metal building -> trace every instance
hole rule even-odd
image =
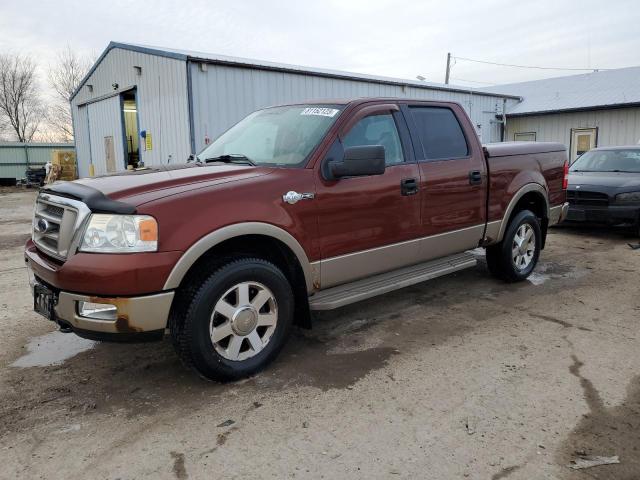
[[[38,143],[0,142],[0,183],[10,183],[15,184],[15,180],[25,178],[25,172],[28,167],[42,167],[52,159],[52,153],[57,150],[74,150],[73,144],[65,143]]]
[[[77,152],[79,177],[121,170],[142,160],[146,166],[184,161],[190,154],[199,152],[209,142],[252,111],[266,106],[313,99],[381,96],[456,101],[466,108],[483,142],[501,141],[502,137],[502,115],[506,108],[520,101],[519,97],[454,86],[265,62],[204,53],[111,42],[74,93],[71,102]]]
[[[635,145],[640,143],[640,66],[584,74],[490,87],[487,90],[499,93],[516,93],[523,97],[523,101],[508,108],[505,140],[550,141],[564,143],[567,147],[572,161],[586,151],[597,146]]]

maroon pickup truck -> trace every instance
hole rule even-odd
[[[523,280],[531,273],[545,244],[547,226],[560,222],[566,214],[567,159],[564,145],[551,143],[506,143],[481,146],[463,107],[454,103],[390,99],[360,99],[352,101],[328,101],[272,107],[250,114],[184,165],[150,167],[113,175],[52,184],[42,189],[35,204],[32,239],[26,245],[25,256],[31,276],[35,310],[59,324],[60,328],[91,339],[125,341],[160,339],[168,332],[180,357],[207,379],[229,380],[252,374],[270,362],[281,351],[292,325],[310,326],[311,311],[332,309],[474,265],[469,249],[485,247],[489,272],[508,282]]]

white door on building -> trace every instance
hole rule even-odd
[[[90,135],[91,159],[94,166],[94,174],[98,175],[126,169],[124,151],[121,104],[119,95],[117,95],[100,101],[88,104],[88,115]]]
[[[89,166],[91,157],[88,116],[88,109],[87,105],[81,105],[78,108],[74,126],[75,132],[74,138],[76,147],[78,176],[82,178],[89,176]]]
[[[580,129],[571,129],[571,152],[570,161],[572,163],[582,154],[591,149],[596,147],[597,137],[597,128],[580,128]]]

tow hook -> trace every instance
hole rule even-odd
[[[57,320],[57,324],[60,332],[63,333],[71,333],[74,331],[73,330],[70,324],[66,322],[59,320]]]

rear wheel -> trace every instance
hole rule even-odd
[[[289,333],[292,322],[294,300],[290,285],[282,272],[274,265],[262,259],[246,258],[227,262],[211,273],[204,272],[193,277],[179,298],[171,324],[171,332],[176,350],[183,361],[207,379],[223,381],[238,379],[258,372],[275,358],[283,346]]]
[[[493,275],[508,282],[522,281],[530,275],[537,263],[541,248],[542,238],[539,220],[534,213],[528,210],[522,210],[515,215],[507,228],[502,242],[487,248],[486,253],[487,264],[490,271]]]

